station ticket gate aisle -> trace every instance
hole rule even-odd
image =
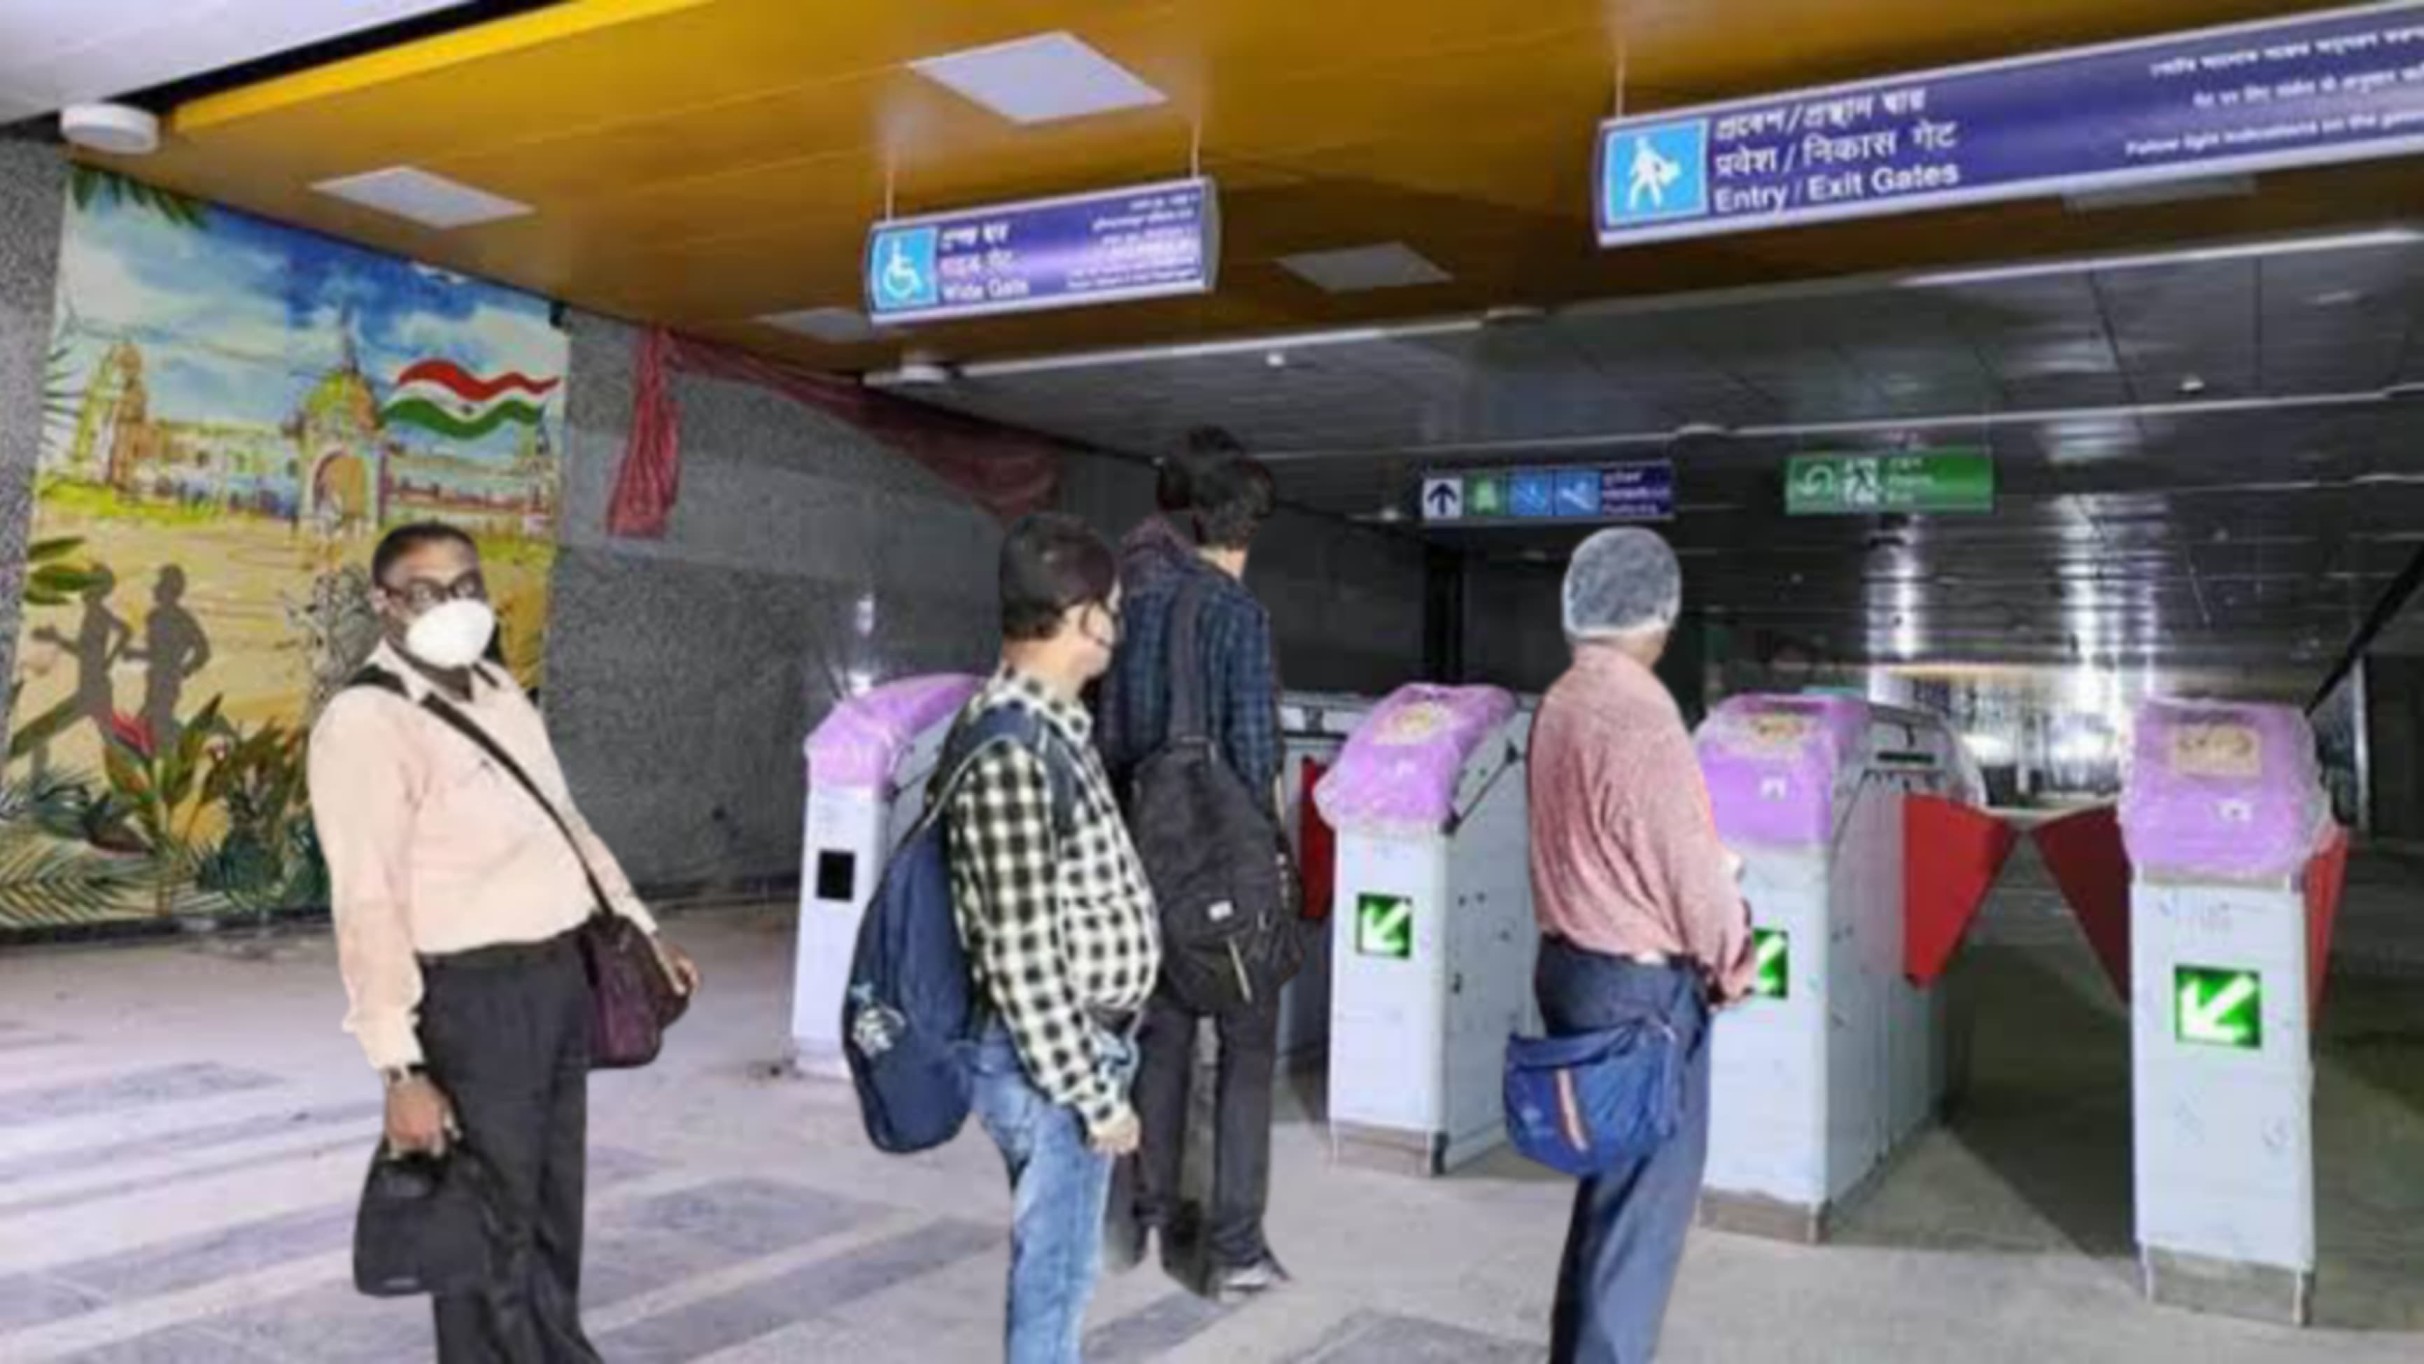
[[[2153,701],[2140,711],[2119,817],[2132,869],[2129,920],[2132,1024],[2135,1221],[2145,1292],[2156,1301],[2295,1324],[2309,1321],[2315,1264],[2312,1044],[2347,847],[2322,786],[2312,732],[2303,716],[2289,707]]]
[[[1753,998],[1717,1019],[1712,1034],[1712,1125],[1700,1219],[1720,1229],[1805,1242],[1824,1240],[1833,1218],[1938,1111],[1959,1065],[1943,986],[1915,986],[1906,972],[1905,799],[1919,793],[1972,809],[1984,805],[1983,781],[1956,735],[1937,717],[1836,696],[1747,696],[1727,701],[1703,724],[1696,741],[1721,838],[1743,862],[1741,886],[1751,910],[1758,975]]]
[[[1312,787],[1334,767],[1345,745],[1373,708],[1370,698],[1291,692],[1281,699],[1281,734],[1285,752],[1282,776],[1285,830],[1295,851],[1308,914],[1326,922],[1336,880],[1336,840],[1312,799]],[[1278,1028],[1278,1050],[1283,1063],[1307,1061],[1327,1051],[1330,1032],[1332,943],[1328,932],[1308,933],[1304,965],[1282,995]]]
[[[842,995],[861,917],[892,850],[924,808],[925,790],[953,721],[981,684],[975,677],[945,675],[897,681],[841,703],[806,742],[809,784],[791,1031],[795,1069],[804,1074],[847,1077],[838,1031]],[[1305,871],[1326,875],[1333,871],[1327,847],[1306,847],[1302,783],[1308,767],[1319,773],[1333,762],[1372,702],[1356,697],[1292,693],[1281,698],[1289,829]],[[1282,1058],[1317,1055],[1328,1042],[1329,946],[1324,936],[1310,944],[1305,966],[1281,998],[1280,1047]]]
[[[922,812],[926,788],[954,719],[982,684],[976,677],[945,675],[902,680],[842,701],[806,741],[808,789],[791,1029],[794,1067],[801,1074],[847,1079],[840,1029],[844,991],[861,919],[892,850]]]
[[[1355,734],[1316,793],[1319,812],[1336,831],[1338,862],[1333,910],[1329,1115],[1334,1156],[1343,1162],[1420,1175],[1441,1175],[1504,1142],[1501,1063],[1509,1034],[1536,1026],[1531,981],[1537,933],[1530,895],[1525,755],[1532,716],[1505,690],[1411,685],[1386,697]]]

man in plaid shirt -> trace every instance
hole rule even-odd
[[[1268,612],[1241,581],[1254,535],[1275,510],[1272,480],[1261,464],[1241,454],[1197,464],[1190,480],[1198,555],[1173,571],[1127,582],[1124,639],[1100,695],[1102,749],[1112,780],[1124,794],[1141,765],[1168,742],[1172,705],[1170,637],[1179,594],[1191,588],[1198,594],[1198,691],[1205,699],[1209,740],[1250,791],[1267,794],[1276,832],[1283,754],[1278,717],[1278,684]],[[1278,989],[1257,989],[1254,1004],[1214,1017],[1220,1040],[1212,1204],[1205,1232],[1214,1265],[1213,1292],[1225,1301],[1249,1296],[1287,1281],[1264,1238],[1277,1048]],[[1122,1252],[1140,1258],[1154,1229],[1169,1237],[1182,1175],[1195,1040],[1202,1017],[1167,988],[1157,991],[1146,1011],[1137,1101],[1144,1125],[1131,1239]]]
[[[1009,1364],[1078,1364],[1085,1313],[1098,1271],[1112,1160],[1135,1151],[1142,1126],[1127,1097],[1136,1062],[1129,1037],[1159,971],[1160,941],[1152,894],[1091,741],[1092,727],[1078,696],[1110,663],[1120,626],[1117,574],[1113,551],[1079,521],[1041,515],[1014,527],[1002,551],[1001,588],[1005,640],[1002,667],[962,714],[962,727],[997,709],[1020,708],[1039,720],[1040,747],[995,747],[977,760],[948,807],[947,832],[955,910],[985,1022],[971,1060],[975,1112],[1003,1153],[1015,1192],[1006,1353]]]

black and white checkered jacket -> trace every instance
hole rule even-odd
[[[955,911],[982,1001],[1004,1022],[1031,1079],[1049,1101],[1076,1109],[1091,1131],[1115,1119],[1127,1106],[1126,1075],[1116,1066],[1104,1019],[1133,1015],[1147,1001],[1159,969],[1160,943],[1154,899],[1091,741],[1091,721],[1082,709],[1053,699],[1040,683],[1005,668],[972,701],[958,722],[964,727],[995,707],[1021,706],[1043,717],[1075,790],[1067,836],[1056,831],[1045,757],[1022,747],[999,747],[977,760],[953,801],[947,822]]]

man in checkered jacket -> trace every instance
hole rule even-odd
[[[1020,708],[1039,720],[1040,747],[997,747],[978,759],[948,808],[948,837],[956,913],[985,1019],[972,1059],[975,1111],[1005,1156],[1015,1195],[1006,1351],[1008,1364],[1078,1364],[1085,1312],[1100,1268],[1101,1235],[1113,1160],[1136,1150],[1141,1126],[1128,1098],[1136,1057],[1130,1037],[1159,970],[1160,940],[1152,895],[1098,757],[1080,694],[1110,663],[1120,626],[1117,569],[1112,550],[1080,522],[1050,515],[1030,518],[1011,531],[1002,555],[1001,590],[1005,638],[1002,667],[961,716],[962,727],[999,708]]]

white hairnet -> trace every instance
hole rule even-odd
[[[1569,639],[1579,640],[1615,638],[1670,629],[1681,612],[1682,578],[1677,555],[1659,535],[1636,526],[1604,530],[1592,536],[1573,554],[1563,587],[1563,623]]]

